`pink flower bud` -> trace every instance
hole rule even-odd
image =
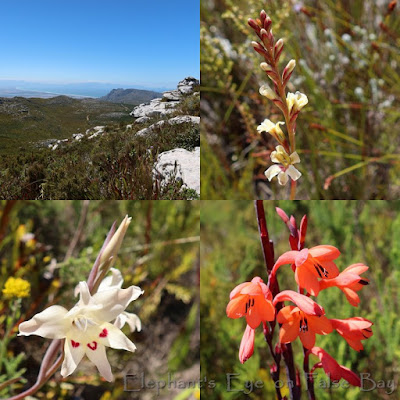
[[[242,338],[239,351],[239,359],[242,364],[245,362],[253,355],[254,349],[255,330],[253,329],[248,325],[247,326]]]

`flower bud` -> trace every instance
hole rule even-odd
[[[108,261],[112,257],[114,258],[108,266],[109,269],[115,261],[115,258],[120,248],[121,244],[131,220],[131,218],[126,215],[124,219],[121,223],[119,227],[105,248],[101,255],[99,264],[101,269],[101,265]]]
[[[271,100],[274,100],[277,96],[274,90],[267,85],[262,85],[259,90],[259,93],[264,96]]]

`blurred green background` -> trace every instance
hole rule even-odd
[[[194,387],[173,387],[161,391],[158,397],[156,389],[146,389],[139,392],[124,392],[124,375],[129,374],[144,375],[146,381],[168,381],[168,372],[171,380],[186,382],[199,380],[199,224],[200,202],[194,201],[0,201],[0,289],[9,277],[19,277],[29,281],[31,285],[30,297],[20,299],[15,316],[11,316],[15,300],[8,300],[0,291],[0,351],[3,356],[0,361],[0,384],[14,377],[23,377],[0,391],[1,399],[15,394],[32,385],[36,378],[41,359],[51,341],[37,336],[16,337],[18,322],[28,319],[53,303],[69,308],[77,302],[72,293],[79,280],[86,280],[96,257],[113,222],[120,223],[127,213],[132,218],[115,265],[123,274],[125,287],[133,284],[141,287],[146,292],[130,305],[127,311],[136,313],[142,321],[142,331],[131,333],[126,325],[122,330],[137,345],[137,351],[133,353],[107,348],[107,353],[115,379],[114,383],[104,382],[93,365],[85,357],[76,371],[64,380],[58,372],[34,397],[40,399],[151,399],[155,398],[192,399],[199,397],[199,389]],[[11,326],[11,333],[5,337],[6,326]]]
[[[269,184],[263,173],[271,163],[269,155],[277,144],[269,134],[258,134],[256,128],[266,117],[275,122],[283,119],[280,110],[258,92],[260,85],[271,81],[258,65],[264,59],[253,50],[250,42],[258,38],[247,24],[248,18],[257,19],[263,8],[272,19],[272,29],[276,39],[284,38],[285,45],[280,61],[281,72],[289,59],[295,59],[297,64],[287,89],[292,92],[298,90],[307,95],[310,103],[302,110],[297,121],[297,146],[301,159],[300,169],[303,175],[299,181],[297,199],[398,199],[400,192],[400,159],[399,152],[400,110],[400,5],[391,0],[265,0],[203,0],[201,4],[201,94],[202,199],[287,199],[289,187],[281,188],[275,180]]]
[[[308,217],[307,248],[320,244],[329,244],[338,247],[342,254],[336,263],[341,271],[352,263],[363,262],[371,268],[363,275],[370,279],[370,284],[358,292],[361,302],[358,308],[352,307],[338,288],[332,288],[322,291],[317,301],[325,308],[327,317],[343,319],[359,316],[372,320],[374,335],[364,342],[364,350],[358,353],[349,347],[343,338],[335,332],[326,336],[317,335],[316,346],[322,347],[340,363],[359,373],[369,373],[374,380],[394,380],[397,390],[390,396],[384,392],[391,392],[389,388],[360,392],[358,388],[338,389],[328,389],[316,388],[316,399],[382,399],[399,398],[397,388],[400,369],[400,323],[399,319],[400,291],[400,201],[265,201],[264,205],[270,237],[275,247],[275,259],[284,252],[290,250],[288,229],[275,212],[276,205],[295,217],[298,224],[305,213]],[[243,318],[234,320],[227,318],[225,311],[230,291],[238,284],[258,276],[268,281],[263,259],[253,201],[202,201],[201,212],[201,370],[203,382],[202,396],[208,399],[237,399],[244,398],[245,383],[262,381],[264,388],[252,390],[248,398],[257,399],[275,398],[275,391],[268,372],[272,361],[260,326],[257,330],[254,355],[243,365],[239,362],[238,353],[240,343],[246,324]],[[297,289],[290,266],[282,266],[277,273],[281,289]],[[300,342],[297,338],[293,345],[296,356],[295,361],[301,373],[303,357]],[[227,373],[240,374],[232,378],[232,391],[227,391]],[[318,380],[327,378],[323,370],[317,368]],[[310,356],[310,366],[319,361],[316,357]],[[282,367],[281,378],[286,381],[285,371]],[[372,388],[367,382],[365,388]],[[287,387],[282,394],[288,394]]]

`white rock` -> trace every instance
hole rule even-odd
[[[145,116],[141,117],[140,117],[135,120],[135,124],[147,123],[148,122],[151,120],[149,117]]]
[[[198,125],[200,124],[200,117],[187,115],[182,115],[184,116],[179,116],[169,119],[168,118],[168,123],[172,125],[175,125],[185,123],[190,123]]]
[[[73,134],[72,136],[75,140],[80,141],[84,136],[84,134],[79,133],[77,134]]]
[[[171,91],[167,91],[163,93],[163,99],[165,99],[168,101],[177,101],[181,100],[182,96],[181,92],[178,90],[173,90]]]
[[[188,77],[179,82],[177,87],[179,92],[186,95],[191,93],[194,91],[194,87],[199,85],[199,81],[196,79],[192,77]]]
[[[196,147],[194,151],[191,152],[180,148],[161,153],[158,157],[157,161],[153,169],[153,175],[156,179],[160,179],[164,184],[168,182],[172,176],[182,179],[183,185],[188,188],[194,189],[200,195],[200,147]],[[176,175],[173,174],[176,170]]]
[[[136,118],[142,117],[146,116],[147,117],[165,116],[173,112],[176,107],[180,102],[162,102],[161,99],[154,99],[148,104],[142,104],[134,108],[130,114]]]

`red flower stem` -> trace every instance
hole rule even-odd
[[[272,344],[272,335],[270,334],[265,334],[265,339],[268,344],[272,357],[274,358],[277,369],[276,371],[270,371],[272,379],[273,379],[276,392],[278,400],[282,400],[282,395],[280,389],[279,379],[280,373],[280,357],[277,356],[274,352]]]
[[[255,207],[262,249],[268,274],[271,276],[272,269],[274,264],[274,256],[273,243],[269,238],[265,213],[262,200],[255,200]],[[300,400],[300,388],[297,384],[295,367],[294,366],[293,353],[291,344],[281,345],[281,346],[286,366],[287,377],[290,382],[289,389],[290,387],[290,396],[292,400]],[[277,359],[272,347],[272,338],[273,328],[275,325],[275,320],[271,324],[271,332],[265,335],[266,340],[270,348],[271,354],[276,361]],[[275,275],[271,283],[270,289],[273,296],[276,296],[280,291],[278,282]],[[282,306],[281,302],[277,307],[277,312]],[[278,361],[277,366],[279,373],[279,363]]]
[[[274,257],[273,242],[269,238],[266,220],[265,213],[262,200],[255,200],[255,206],[258,224],[258,226],[263,253],[268,275],[269,275],[272,270],[274,263]]]
[[[306,381],[306,386],[309,400],[315,400],[314,385],[314,381],[312,373],[310,373],[309,368],[309,354],[310,354],[309,350],[304,347],[303,346],[304,358],[303,367],[305,375]]]

